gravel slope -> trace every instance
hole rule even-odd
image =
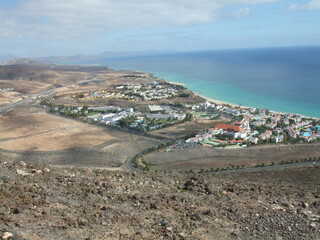
[[[21,162],[15,163],[1,161],[0,166],[0,236],[4,239],[10,239],[10,233],[16,239],[144,239],[257,239],[320,239],[320,167],[316,166],[273,171],[197,175],[193,174],[109,172],[105,170],[92,170],[65,168],[58,168]]]

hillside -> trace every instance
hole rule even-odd
[[[0,235],[7,236],[13,235],[17,239],[147,239],[271,239],[319,239],[320,201],[320,167],[296,168],[274,171],[196,175],[194,174],[110,172],[100,169],[93,170],[87,169],[57,168],[42,165],[6,162],[0,162]]]
[[[53,79],[53,77],[52,73],[47,70],[45,70],[38,67],[40,66],[34,65],[2,65],[4,66],[0,66],[0,79],[5,80],[27,80],[31,81],[48,82]]]
[[[15,61],[11,61],[4,63],[0,65],[0,80],[16,80],[35,81],[53,84],[54,83],[61,78],[64,78],[68,80],[72,80],[72,82],[76,82],[78,77],[82,74],[95,71],[99,71],[108,70],[108,67],[90,66],[79,66],[57,65],[53,65],[43,64],[35,62],[28,60],[19,60]],[[71,83],[67,81],[64,84]]]
[[[27,59],[16,59],[0,64],[0,88],[13,88],[12,94],[34,94],[42,91],[69,86],[79,82],[93,80],[95,72],[102,72],[109,71],[107,67],[93,66],[80,66],[58,65],[44,64]],[[10,100],[11,96],[2,96],[3,92],[0,97],[6,105],[7,104],[13,102],[16,98]]]

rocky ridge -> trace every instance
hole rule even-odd
[[[119,172],[73,168],[62,168],[21,162],[1,161],[0,166],[0,235],[2,239],[131,239],[187,239],[284,239],[320,239],[320,166],[245,173],[193,174],[163,173],[149,172],[145,173]]]

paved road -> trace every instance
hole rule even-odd
[[[96,74],[94,74],[90,73],[90,77],[87,79],[83,81],[75,83],[75,85],[80,85],[88,83],[94,81],[96,81],[97,77]]]
[[[55,89],[50,89],[52,90],[49,90],[42,92],[39,93],[31,96],[24,99],[8,105],[4,107],[0,108],[0,114],[4,113],[8,110],[13,108],[26,102],[42,95],[44,95],[52,93],[54,90]]]
[[[302,162],[289,164],[279,165],[268,166],[260,167],[253,167],[249,168],[235,169],[226,171],[214,172],[207,172],[210,173],[220,173],[233,172],[251,172],[256,171],[275,170],[280,169],[297,167],[312,166],[320,165],[320,161],[318,160],[319,161],[306,162]],[[126,168],[130,171],[137,172],[141,172],[142,170],[136,167],[133,161],[136,155],[132,155],[134,156],[129,157],[127,161],[125,162]],[[207,173],[202,173],[205,174]]]
[[[3,113],[8,110],[15,107],[16,106],[20,104],[21,104],[27,100],[28,99],[24,99],[19,101],[18,101],[14,103],[8,105],[4,107],[0,108],[0,114]]]
[[[108,156],[103,153],[93,153],[95,152],[88,153],[76,151],[34,151],[36,152],[30,151],[12,151],[8,150],[0,149],[0,153],[14,153],[18,154],[40,156],[44,156],[48,154],[50,155],[63,156],[77,156],[81,155],[82,157],[106,159],[110,161],[115,161],[118,159]],[[260,167],[256,167],[239,169],[227,170],[229,171],[214,172],[202,173],[205,174],[211,173],[222,174],[228,172],[228,173],[233,172],[249,172],[258,171],[273,170],[289,168],[297,167],[312,166],[320,166],[320,161],[319,161],[307,162],[293,163],[291,164],[279,165]],[[125,167],[127,171],[136,172],[142,172],[142,170],[136,167],[134,163],[135,154],[129,157],[125,163]]]
[[[141,169],[136,167],[133,160],[134,160],[135,156],[137,156],[137,154],[130,156],[125,163],[125,165],[127,169],[128,170],[134,172],[139,172],[143,171]]]
[[[257,167],[240,169],[228,170],[228,172],[246,172],[257,171],[270,170],[287,168],[296,167],[306,166],[319,165],[320,161],[317,161],[313,162],[307,162],[297,163],[282,165],[278,165],[261,167]],[[50,89],[31,96],[22,100],[16,102],[8,105],[4,107],[0,108],[0,114],[4,113],[8,110],[13,108],[26,102],[42,95],[44,95],[52,93],[55,89]],[[0,149],[0,152],[7,153],[32,154],[43,154],[66,155],[73,155],[76,153],[70,152],[59,151],[37,152],[26,152],[12,151],[8,151]],[[136,155],[133,155],[129,157],[125,163],[125,167],[130,171],[137,172],[141,172],[142,170],[136,167],[135,168],[134,159]],[[79,84],[86,82],[94,81],[97,78],[93,75],[92,78],[82,82],[78,83]],[[93,154],[87,154],[84,156],[91,157],[106,157]],[[223,173],[226,171],[221,171],[223,172],[216,172],[219,173]],[[147,137],[151,137],[152,138],[154,136],[145,136]],[[110,157],[109,160],[111,160]]]
[[[45,90],[37,94],[33,95],[21,100],[3,107],[1,108],[0,109],[0,115],[8,110],[13,108],[26,102],[42,95],[46,95],[51,93],[56,89],[48,89],[50,90]],[[91,74],[91,76],[86,80],[81,82],[75,83],[79,85],[80,85],[84,83],[93,82],[91,81],[96,81],[97,77],[96,78],[96,74]]]

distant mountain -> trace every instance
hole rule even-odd
[[[62,64],[77,63],[81,64],[83,62],[89,61],[95,59],[99,59],[99,56],[101,55],[78,55],[74,56],[54,56],[46,57],[34,58],[33,60],[43,63],[48,64]]]
[[[118,52],[106,51],[101,54],[93,55],[86,55],[64,56],[54,56],[37,58],[33,58],[33,60],[43,63],[52,64],[70,64],[68,63],[77,64],[84,64],[94,62],[100,62],[98,61],[102,59],[113,58],[128,57],[141,56],[145,56],[157,54],[171,53],[176,51],[172,50],[160,51],[150,50],[148,51],[138,51]]]
[[[27,58],[18,58],[12,55],[0,56],[0,65],[30,65],[49,64],[65,64],[63,65],[76,64],[82,65],[84,64],[98,62],[102,59],[115,58],[128,57],[145,56],[162,54],[173,53],[177,51],[173,50],[165,50],[161,51],[155,50],[149,50],[147,51],[134,51],[120,52],[106,51],[100,54],[94,55],[85,55],[63,56],[58,56],[40,57],[25,59]]]
[[[106,67],[102,66],[82,66],[64,65],[46,64],[37,62],[33,60],[27,59],[14,59],[0,64],[0,78],[1,82],[10,88],[13,88],[22,94],[26,94],[32,92],[35,88],[40,86],[42,87],[48,84],[55,88],[76,83],[77,82],[85,81],[92,78],[92,76],[97,72],[106,71],[110,70]]]
[[[10,55],[6,55],[4,56],[0,56],[0,63],[6,61],[13,59],[16,59],[17,57],[18,56]]]
[[[106,51],[104,52],[100,55],[98,55],[105,58],[122,57],[141,56],[143,56],[159,54],[172,53],[177,51],[173,50],[161,50],[163,51],[155,50],[149,50],[147,51],[134,51],[122,52],[118,52]]]
[[[23,58],[24,59],[15,59],[7,61],[0,63],[0,79],[13,79],[22,74],[22,77],[26,73],[30,74],[30,70],[34,75],[34,72],[45,71],[43,70],[50,71],[61,71],[61,72],[65,71],[88,72],[97,71],[108,70],[108,67],[104,66],[91,66],[89,65],[85,66],[67,65],[51,64],[45,63],[31,59],[27,59]]]
[[[18,59],[13,59],[0,63],[1,66],[18,65],[42,65],[42,63],[40,62],[29,59],[23,58],[16,58]]]

